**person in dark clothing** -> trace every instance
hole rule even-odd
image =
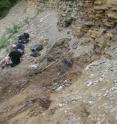
[[[25,51],[25,47],[23,43],[20,42],[22,41],[18,42],[16,46],[16,50],[20,51],[22,55],[23,55]]]
[[[22,41],[23,44],[25,44],[29,42],[29,37],[30,37],[28,33],[24,33],[20,35],[18,39],[18,40]]]
[[[24,35],[25,39],[29,39],[29,34],[28,33],[24,33]]]
[[[22,43],[18,42],[16,46],[16,49],[22,49],[20,50],[24,51],[25,47]]]
[[[22,55],[20,51],[16,50],[14,50],[10,52],[9,55],[10,58],[12,62],[11,67],[13,67],[19,64],[20,63],[20,59]]]

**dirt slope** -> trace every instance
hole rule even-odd
[[[3,30],[6,30],[6,27],[20,21],[23,22],[26,15],[30,19],[29,23],[24,25],[21,29],[17,34],[17,35],[24,31],[28,31],[31,35],[31,39],[30,43],[26,47],[26,53],[23,58],[21,64],[14,68],[8,68],[0,71],[0,124],[116,124],[117,122],[117,76],[117,46],[116,27],[111,28],[97,27],[95,26],[89,27],[76,24],[73,25],[69,28],[64,29],[60,32],[57,28],[57,22],[58,18],[56,10],[47,9],[39,14],[37,14],[34,6],[29,6],[21,2],[12,9],[7,17],[0,21],[1,29],[3,29],[0,33],[1,35]],[[30,57],[30,48],[37,43],[44,43],[44,48],[41,52],[41,56],[36,58]],[[4,49],[0,53],[1,58],[7,53]],[[66,63],[66,59],[68,63]]]

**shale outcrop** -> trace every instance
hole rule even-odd
[[[116,26],[117,22],[117,0],[85,0],[60,0],[58,7],[59,7],[59,18],[60,16],[59,23],[57,23],[61,26],[66,27],[70,25],[73,21],[76,21],[81,24],[84,25],[93,26],[91,25],[99,26],[97,27],[103,26],[107,28],[111,28]]]

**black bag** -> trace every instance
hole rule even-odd
[[[38,52],[41,51],[43,49],[43,45],[42,44],[38,44],[34,46],[31,50],[32,51],[31,56],[36,57],[40,56],[41,54]]]
[[[39,52],[40,51],[43,49],[43,45],[42,44],[38,44],[34,46],[31,50],[32,52],[37,51]]]

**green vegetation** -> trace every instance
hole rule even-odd
[[[16,35],[12,35],[8,34],[9,35],[3,34],[0,39],[0,49],[7,47],[10,43],[12,43],[17,40],[17,36]]]
[[[20,32],[21,28],[30,23],[30,18],[28,17],[26,17],[23,22],[18,23],[20,24],[15,24],[12,26],[6,29],[5,33],[0,37],[0,49],[3,48],[7,47],[10,43],[12,43],[17,40],[17,33]]]
[[[16,36],[12,34],[11,36],[11,34],[7,34],[7,36],[5,33],[1,36],[0,41],[0,49],[7,47],[10,43],[16,41],[17,37]]]
[[[0,37],[0,49],[6,47],[11,43],[15,41],[16,41],[17,38],[16,33],[18,33],[21,28],[21,26],[19,23],[18,25],[14,25],[11,27],[7,28],[6,32]]]
[[[20,25],[15,25],[17,24],[13,25],[12,27],[7,28],[7,33],[9,34],[13,34],[18,33],[18,32],[21,27]]]
[[[16,4],[16,2],[20,1],[18,0],[0,0],[0,18],[4,17],[8,12],[11,7],[15,4]]]
[[[0,39],[0,49],[6,47],[8,44],[9,37],[4,34],[3,34]]]

